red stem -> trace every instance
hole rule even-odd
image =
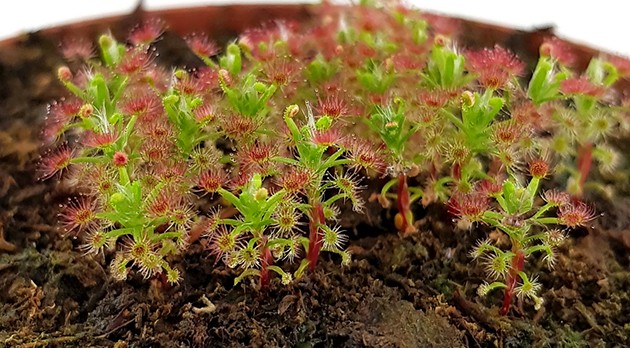
[[[517,250],[515,254],[512,259],[512,265],[509,273],[508,278],[506,283],[507,287],[504,292],[503,304],[499,314],[506,315],[510,308],[515,286],[519,277],[518,273],[522,271],[524,266],[524,254],[522,250]]]
[[[436,179],[438,174],[438,171],[436,166],[434,162],[431,162],[430,168],[429,171],[429,175],[431,179]]]
[[[454,179],[458,181],[461,180],[462,172],[461,164],[459,162],[455,162],[452,168],[452,174]]]
[[[412,214],[410,208],[410,196],[408,188],[407,177],[405,173],[398,175],[397,196],[397,206],[402,222],[400,228],[400,232],[407,233],[412,230],[409,218]]]
[[[270,273],[268,267],[273,264],[273,258],[270,250],[267,246],[267,242],[265,238],[262,243],[261,248],[261,258],[260,281],[260,289],[264,289],[268,286],[270,279]]]
[[[167,289],[170,287],[170,283],[169,285],[168,280],[165,272],[161,272],[161,273],[155,275],[155,279],[159,282],[163,289]]]
[[[577,165],[580,175],[579,185],[580,189],[580,194],[583,190],[584,184],[588,175],[589,174],[592,162],[592,152],[593,146],[590,142],[581,145],[578,151]]]
[[[320,227],[319,229],[320,224],[325,223],[325,217],[323,207],[320,203],[316,203],[312,209],[311,215],[311,220],[309,226],[309,249],[307,255],[310,270],[313,271],[315,270],[321,248],[321,234],[319,233]]]
[[[497,177],[499,173],[500,173],[503,166],[503,163],[496,157],[494,157],[491,162],[491,163],[490,167],[488,171],[488,175],[491,177]]]

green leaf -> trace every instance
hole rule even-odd
[[[281,276],[281,281],[283,285],[288,285],[293,279],[293,277],[289,274],[285,272],[279,267],[274,265],[271,265],[267,267],[267,269],[276,273]]]
[[[106,83],[104,77],[100,74],[95,74],[90,81],[90,87],[91,93],[93,100],[94,105],[98,107],[105,107],[110,104],[109,91]]]
[[[469,79],[465,74],[465,59],[463,55],[458,54],[445,46],[434,45],[424,74],[421,74],[431,87],[440,87],[446,89],[455,89],[468,83]]]
[[[106,66],[111,67],[117,65],[120,61],[124,52],[124,47],[122,53],[116,40],[112,36],[108,35],[101,35],[98,41],[101,52],[101,54]]]
[[[517,195],[515,184],[512,180],[507,180],[503,185],[503,189],[502,193],[503,203],[500,201],[501,206],[508,214],[512,215],[517,213],[518,209],[518,204],[519,198]]]
[[[109,89],[110,89],[112,97],[112,99],[114,102],[120,99],[121,94],[126,90],[127,85],[128,81],[128,77],[125,75],[117,75],[115,76],[114,76],[110,83]],[[112,111],[114,110],[109,110]]]
[[[316,58],[307,65],[305,71],[306,78],[313,84],[316,85],[320,83],[330,79],[334,75],[336,71],[336,66],[331,62],[326,61],[324,57],[319,53]]]
[[[525,190],[525,193],[523,198],[525,202],[520,212],[522,214],[529,212],[533,208],[540,181],[540,178],[534,177],[530,181],[528,185]]]
[[[221,68],[225,69],[233,76],[237,76],[241,72],[242,66],[241,50],[237,44],[233,43],[228,45],[225,55],[220,58],[219,63]]]
[[[300,265],[294,274],[294,278],[297,280],[302,278],[304,275],[307,268],[309,264],[309,262],[307,258],[305,258],[301,261]],[[308,250],[308,245],[304,247],[306,251],[307,250]],[[308,244],[308,239],[306,239],[306,243]]]
[[[592,58],[586,70],[586,74],[591,82],[598,85],[603,85],[607,87],[611,86],[618,80],[619,76],[618,70],[614,65],[609,62],[596,58]]]
[[[219,194],[237,209],[242,212],[247,210],[245,205],[243,205],[239,198],[230,192],[222,188],[221,187],[218,191]]]
[[[243,270],[243,271],[239,276],[235,278],[234,282],[234,286],[238,285],[243,279],[249,276],[253,276],[257,277],[260,276],[260,271],[255,269],[248,268],[248,269]]]
[[[116,239],[125,235],[130,235],[137,236],[142,229],[141,227],[135,226],[134,227],[117,229],[111,230],[106,232],[105,235],[107,239]]]
[[[549,57],[542,56],[539,60],[534,72],[528,88],[528,95],[537,106],[544,102],[560,98],[559,88],[562,81],[568,78],[567,73],[562,71],[558,72],[554,72],[555,66],[555,61]]]
[[[481,285],[478,289],[478,293],[480,296],[484,296],[491,292],[495,290],[507,288],[507,285],[501,282],[494,282],[490,284],[485,283]]]

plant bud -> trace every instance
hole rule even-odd
[[[434,45],[439,47],[443,47],[447,45],[449,42],[450,41],[446,36],[442,35],[436,35],[436,37],[434,39]]]
[[[392,58],[390,57],[385,60],[385,70],[389,72],[393,70],[394,70],[394,62]]]
[[[130,261],[121,254],[117,254],[113,261],[110,264],[110,271],[112,276],[115,280],[122,281],[127,279],[128,274],[128,270],[127,265]]]
[[[299,112],[299,108],[297,105],[293,104],[288,107],[287,108],[285,112],[285,116],[289,118],[293,118]]]
[[[199,98],[196,98],[191,101],[190,101],[189,105],[190,109],[194,110],[203,104],[203,99]]]
[[[225,69],[220,69],[218,72],[219,77],[221,81],[227,85],[231,85],[232,81],[228,71]]]
[[[283,273],[285,274],[282,274],[281,281],[283,285],[287,285],[291,283],[292,281],[293,280],[291,275],[287,273]]]
[[[227,48],[227,54],[232,55],[239,55],[240,53],[240,49],[238,45],[236,44],[229,44]]]
[[[177,284],[180,280],[180,276],[179,271],[178,271],[174,269],[170,269],[166,271],[167,278],[167,282],[172,285],[175,284]]]
[[[177,69],[174,74],[176,78],[180,79],[184,79],[188,77],[188,73],[184,70],[180,69]]]
[[[72,80],[73,76],[73,75],[70,69],[66,66],[63,66],[59,68],[57,72],[58,79],[63,82],[68,82]]]
[[[94,106],[93,108],[92,104],[83,104],[79,110],[79,117],[83,118],[87,118],[91,116],[94,111]]]
[[[107,49],[111,47],[114,43],[114,42],[113,38],[108,35],[101,35],[98,41],[100,46]]]
[[[110,198],[110,204],[114,206],[125,201],[125,197],[122,193],[118,192],[116,192],[112,194]]]
[[[254,90],[255,90],[259,93],[263,93],[267,90],[267,86],[263,83],[261,82],[257,82],[253,84]]]
[[[257,190],[255,194],[255,199],[258,201],[262,201],[266,199],[267,199],[269,194],[267,189],[265,188],[261,188]]]
[[[464,107],[470,108],[470,107],[474,106],[476,100],[475,96],[472,92],[468,91],[466,91],[462,93],[461,98],[463,106]]]
[[[329,130],[332,124],[332,120],[331,118],[327,116],[322,116],[324,117],[319,118],[316,123],[316,129],[319,131],[324,131]]]
[[[175,95],[169,95],[163,99],[163,103],[166,105],[173,105],[179,101],[179,96]]]
[[[386,209],[390,208],[392,204],[391,203],[389,199],[388,199],[384,196],[380,194],[376,194],[378,195],[376,196],[379,203],[384,209]]]
[[[549,170],[549,165],[545,160],[541,159],[537,159],[530,162],[529,167],[530,175],[533,177],[538,178],[542,178],[546,176],[548,174]]]
[[[385,128],[389,130],[390,129],[394,129],[398,127],[398,123],[394,121],[390,121],[385,124]]]
[[[128,162],[128,155],[120,150],[113,155],[113,162],[116,167],[120,167],[125,166]]]
[[[487,295],[490,289],[489,284],[485,283],[484,283],[480,285],[477,290],[477,294],[482,297]]]
[[[536,296],[534,298],[533,296],[534,304],[534,308],[535,310],[539,310],[542,306],[544,303],[544,299],[540,297]]]
[[[543,56],[547,57],[551,56],[552,47],[550,43],[546,42],[542,44],[541,43],[539,50],[541,56]]]
[[[397,213],[394,218],[394,223],[397,230],[402,230],[403,226],[403,216],[401,213]]]
[[[351,254],[348,252],[342,252],[341,255],[342,259],[341,262],[342,266],[347,266],[350,264],[351,260]]]

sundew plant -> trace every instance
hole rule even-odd
[[[178,284],[186,273],[176,261],[194,243],[201,243],[216,266],[235,269],[235,283],[252,276],[263,289],[276,279],[285,285],[299,280],[315,269],[323,251],[342,266],[351,262],[348,234],[338,224],[342,214],[365,214],[368,197],[378,200],[391,213],[393,226],[403,238],[416,233],[431,233],[419,229],[413,211],[436,203],[455,216],[454,234],[473,228],[494,228],[507,236],[510,246],[506,250],[490,238],[479,242],[470,255],[485,264],[489,279],[477,282],[480,296],[497,289],[505,292],[501,313],[508,313],[513,297],[543,305],[536,276],[525,272],[525,261],[541,256],[551,268],[568,229],[584,226],[595,217],[595,210],[580,200],[586,190],[603,187],[615,171],[627,170],[611,142],[614,129],[628,130],[628,103],[613,98],[615,81],[629,76],[628,61],[615,57],[594,57],[586,71],[573,70],[570,50],[558,39],[547,40],[541,47],[538,62],[525,62],[504,47],[467,48],[458,46],[457,33],[433,17],[397,4],[336,6],[325,3],[316,7],[318,15],[310,22],[277,21],[245,32],[223,47],[201,32],[183,37],[199,61],[197,68],[160,66],[155,43],[168,28],[155,19],[138,25],[123,42],[106,33],[93,43],[77,40],[61,45],[67,63],[57,73],[69,96],[50,105],[43,135],[46,148],[39,167],[41,179],[65,181],[75,192],[58,214],[65,233],[79,238],[86,254],[111,254],[110,274],[121,281],[134,274]]]

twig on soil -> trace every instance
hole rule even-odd
[[[600,334],[604,334],[604,330],[598,325],[596,320],[591,314],[582,302],[577,302],[575,306],[576,310],[581,314],[591,327],[592,329],[597,330]]]
[[[503,327],[503,323],[499,320],[494,318],[497,316],[489,315],[476,304],[466,299],[460,294],[459,290],[456,290],[453,294],[453,299],[455,303],[462,311],[471,316],[477,321],[483,324],[487,327],[492,329],[501,328]]]
[[[192,311],[197,314],[209,314],[213,313],[216,309],[216,305],[215,305],[204,295],[199,299],[206,305],[203,307],[192,307]]]
[[[52,344],[67,343],[75,341],[81,339],[85,338],[85,334],[78,334],[74,336],[65,336],[55,337],[44,339],[38,339],[38,341],[21,344],[15,347],[22,348],[33,348],[51,345]],[[14,343],[16,342],[12,335],[11,337],[4,341],[5,344]]]
[[[27,228],[34,232],[55,232],[59,229],[58,228],[49,224],[33,224],[30,222],[16,222],[15,227],[20,228],[26,227]]]
[[[467,335],[465,336],[466,342],[466,346],[473,347],[469,341],[470,340],[474,341],[475,347],[482,347],[478,340],[474,331],[474,329],[480,327],[475,323],[471,322],[464,317],[460,311],[453,306],[444,301],[444,294],[439,294],[436,298],[438,301],[438,306],[435,311],[438,315],[449,318],[450,321],[453,321],[454,325],[462,328],[466,331]]]
[[[130,324],[134,322],[135,320],[135,318],[133,318],[110,330],[100,335],[96,336],[95,337],[95,338],[100,339],[106,339],[107,337],[108,336],[117,330]]]
[[[105,338],[112,333],[121,328],[133,323],[137,319],[134,317],[121,323],[121,321],[124,317],[129,315],[129,309],[128,311],[129,303],[123,307],[123,308],[112,321],[110,325],[106,328],[106,332],[96,337],[97,338]]]
[[[544,306],[539,310],[538,310],[532,320],[533,320],[533,322],[538,324],[542,318],[546,311]]]
[[[88,300],[87,303],[82,312],[84,313],[88,313],[94,309],[102,299],[106,296],[107,290],[108,288],[109,290],[109,280],[107,280],[105,284],[105,286],[100,287],[93,293],[92,294]],[[100,269],[104,272],[105,272],[100,264],[99,265]],[[109,278],[105,278],[103,279],[107,279]]]
[[[4,270],[12,268],[16,268],[18,266],[15,264],[11,264],[4,263],[0,264],[0,272],[4,271]]]
[[[41,195],[46,191],[47,187],[48,186],[41,184],[37,185],[33,185],[22,189],[11,195],[11,203],[15,206],[33,197]]]
[[[13,176],[8,173],[4,172],[6,171],[1,171],[0,174],[0,197],[5,197],[9,191],[11,187],[17,186],[17,183],[13,177]]]
[[[16,247],[15,245],[7,241],[6,240],[4,236],[4,226],[3,222],[0,221],[0,251],[12,252],[15,251]]]

